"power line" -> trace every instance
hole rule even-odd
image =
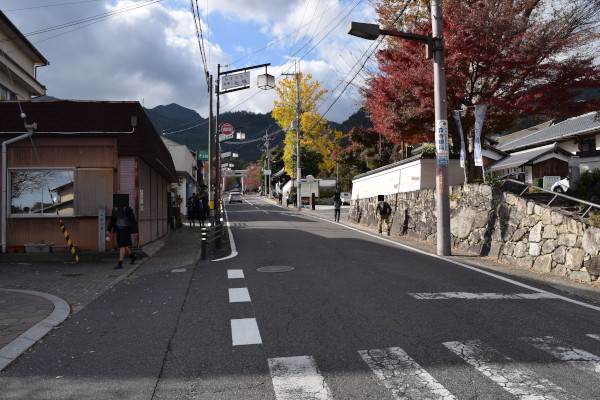
[[[80,1],[65,3],[61,3],[48,5],[36,6],[21,8],[11,9],[7,10],[3,10],[4,13],[6,13],[18,11],[23,11],[37,9],[43,8],[56,7],[68,5],[72,5],[86,3],[103,1],[101,0],[83,0],[85,1]]]

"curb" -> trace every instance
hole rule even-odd
[[[0,372],[9,365],[22,354],[35,344],[39,340],[41,339],[69,316],[71,311],[69,304],[62,299],[56,296],[44,293],[32,291],[15,289],[0,289],[2,291],[22,293],[42,297],[50,301],[54,304],[54,311],[47,317],[26,331],[0,350]]]

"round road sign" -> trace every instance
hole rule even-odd
[[[234,126],[231,123],[227,122],[223,122],[220,126],[220,130],[222,134],[227,135],[233,134],[235,130]]]

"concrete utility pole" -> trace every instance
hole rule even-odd
[[[434,94],[436,137],[436,147],[438,151],[438,159],[436,165],[436,189],[437,193],[436,200],[437,222],[437,255],[451,255],[450,214],[449,187],[449,151],[444,161],[440,159],[440,147],[448,152],[448,128],[446,94],[446,81],[443,36],[442,7],[442,0],[436,0],[431,2],[431,10],[433,45],[434,75]]]
[[[296,175],[297,191],[296,195],[297,203],[297,207],[298,211],[301,211],[302,204],[301,189],[301,164],[300,141],[301,136],[300,131],[301,116],[300,107],[300,74],[301,73],[297,72],[293,74],[284,73],[281,75],[291,75],[295,76],[296,82],[296,91],[297,89],[296,98],[296,153]]]
[[[426,58],[434,60],[434,96],[435,118],[435,137],[437,162],[436,163],[436,202],[437,224],[437,255],[451,255],[450,216],[449,187],[448,167],[449,163],[449,150],[446,93],[446,84],[444,54],[442,18],[442,0],[433,0],[431,3],[432,35],[423,35],[391,30],[380,30],[378,25],[353,22],[349,25],[348,33],[369,40],[375,40],[381,35],[387,35],[424,43],[426,51]]]
[[[212,172],[213,164],[212,158],[214,153],[213,148],[214,139],[215,135],[214,136],[213,105],[213,77],[211,74],[209,77],[209,110],[208,133],[208,172],[207,176],[208,182],[208,199],[210,200],[213,196]],[[210,220],[210,211],[209,209],[209,222]]]

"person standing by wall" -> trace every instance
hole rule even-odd
[[[378,195],[378,202],[376,206],[376,213],[378,220],[378,230],[381,235],[382,231],[382,226],[385,222],[385,228],[387,232],[388,236],[390,236],[390,224],[389,219],[391,212],[391,207],[384,199],[384,195]]]
[[[336,193],[333,199],[334,211],[334,220],[335,222],[339,222],[341,211],[342,199],[341,201],[340,193]]]
[[[107,230],[107,236],[110,236],[112,230],[115,229],[117,236],[117,244],[119,248],[119,261],[115,268],[116,269],[121,269],[125,254],[129,255],[131,259],[130,265],[133,265],[137,259],[135,255],[129,247],[132,246],[131,234],[138,233],[138,226],[132,209],[128,205],[124,207],[113,207],[110,221]]]

